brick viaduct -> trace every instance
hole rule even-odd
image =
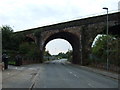
[[[47,43],[52,40],[55,39],[59,38],[67,40],[71,45],[73,49],[73,58],[72,63],[77,64],[87,65],[88,63],[88,58],[91,51],[91,46],[95,37],[99,34],[103,34],[106,33],[106,15],[99,15],[101,16],[97,16],[85,18],[77,20],[75,20],[67,22],[60,23],[52,25],[46,26],[35,28],[30,29],[18,32],[16,33],[24,33],[24,35],[30,39],[34,40],[37,45],[39,46],[41,54],[40,55],[40,60],[42,63],[43,57],[43,52]],[[116,34],[120,35],[120,21],[119,23],[120,17],[120,12],[116,12],[116,13],[109,14],[109,34],[111,34],[116,35]]]

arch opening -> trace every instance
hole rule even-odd
[[[50,51],[48,52],[52,55],[58,55],[60,53],[65,53],[69,50],[72,50],[72,48],[71,44],[67,41],[63,39],[57,38],[58,39],[54,39],[50,41],[46,44],[45,51]],[[52,49],[52,47],[53,47],[53,48]]]
[[[67,41],[63,39],[57,38],[58,39],[54,39],[48,42],[45,47],[44,55],[43,59],[44,57],[44,61],[53,61],[54,63],[54,61],[58,63],[61,63],[63,60],[63,62],[70,61],[71,63],[72,57],[72,50],[73,52],[71,44]]]
[[[81,56],[80,51],[80,41],[78,37],[71,33],[67,32],[59,32],[57,33],[56,33],[52,35],[51,35],[45,40],[43,48],[43,51],[45,51],[45,47],[47,44],[48,43],[52,40],[56,39],[60,38],[58,39],[63,39],[69,42],[71,45],[73,49],[73,53],[72,54],[73,58],[72,59],[72,63],[76,64],[80,64],[80,54]]]

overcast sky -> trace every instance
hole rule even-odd
[[[118,5],[119,13],[120,11],[120,0]]]
[[[110,12],[113,12],[118,11],[118,4],[119,0],[0,0],[0,26],[3,25],[10,25],[14,30],[15,31],[19,31],[28,29],[33,28],[44,26],[57,23],[64,22],[76,19],[79,19],[84,17],[88,17],[94,15],[98,15],[104,13],[106,13],[106,11],[101,8],[106,7],[108,7]]]
[[[106,11],[101,8],[106,7],[110,8],[109,9],[109,11],[114,10],[118,10],[118,1],[120,0],[0,0],[0,25],[6,25],[6,24],[11,26],[14,30],[15,31],[23,30],[36,27],[44,26],[50,24],[67,21],[70,20],[81,18],[85,15],[86,17],[92,14],[101,13]]]
[[[61,39],[55,39],[51,41],[46,45],[46,50],[49,51],[50,54],[55,55],[59,54],[61,52],[67,53],[66,52],[69,50],[67,49],[72,50],[72,46],[70,45],[68,41]]]

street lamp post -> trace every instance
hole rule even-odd
[[[107,29],[106,33],[107,35],[107,71],[109,67],[108,64],[109,60],[108,59],[108,8],[106,7],[102,8],[106,10],[107,10]]]

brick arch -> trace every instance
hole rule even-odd
[[[46,39],[44,43],[43,50],[45,49],[46,44],[50,41],[54,39],[60,38],[65,40],[69,42],[71,45],[73,49],[73,56],[72,63],[77,64],[81,63],[80,62],[80,49],[79,51],[80,45],[80,41],[79,43],[80,40],[78,39],[80,38],[75,35],[69,32],[62,31],[64,32],[58,32],[51,35]]]

